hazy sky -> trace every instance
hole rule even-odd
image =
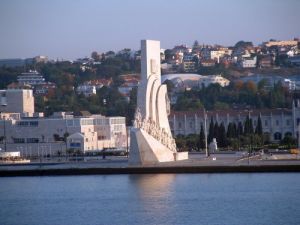
[[[94,50],[101,52],[112,50],[116,51],[126,47],[137,50],[141,39],[150,39],[161,40],[161,48],[171,48],[175,45],[184,43],[191,46],[196,39],[200,43],[213,44],[234,45],[238,40],[254,41],[255,45],[271,38],[280,39],[292,39],[300,36],[300,0],[294,0],[166,0],[0,0],[0,58],[31,57],[38,55],[46,55],[53,59],[59,58],[72,59],[87,56]]]

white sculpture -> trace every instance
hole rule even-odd
[[[214,139],[212,141],[209,145],[210,152],[214,152],[213,153],[217,151],[217,143],[216,138],[212,138]]]
[[[142,165],[162,162],[179,160],[188,158],[187,152],[177,152],[175,141],[172,136],[168,120],[168,105],[167,88],[165,84],[161,85],[160,62],[160,41],[142,40],[141,45],[141,81],[138,90],[137,109],[135,115],[135,119],[133,128],[131,131],[131,139],[130,148],[129,163],[133,165]]]

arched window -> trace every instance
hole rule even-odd
[[[280,132],[276,132],[275,134],[274,132],[274,140],[281,140],[282,138],[282,136]]]

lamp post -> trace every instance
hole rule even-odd
[[[209,154],[207,146],[207,116],[205,108],[204,110],[204,127],[205,141],[205,147],[206,157],[209,157]]]
[[[5,153],[7,149],[6,136],[6,117],[4,114],[3,118],[4,126],[4,140],[3,138],[4,142],[4,151]]]
[[[128,159],[129,155],[129,151],[128,138],[128,131],[126,126],[126,155]]]
[[[251,109],[247,108],[248,112],[248,122],[247,120],[248,131],[250,135],[250,141],[248,151],[248,166],[250,163],[250,157],[252,145],[252,130],[250,126],[251,125],[253,124],[251,123],[250,122],[250,110]]]

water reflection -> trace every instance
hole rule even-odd
[[[137,199],[140,203],[144,210],[150,212],[151,210],[149,217],[155,216],[156,219],[160,218],[160,219],[164,220],[164,218],[172,213],[171,210],[172,210],[174,197],[173,195],[175,190],[174,185],[175,178],[176,174],[155,174],[151,175],[130,175],[129,179],[132,184],[136,194]]]
[[[130,180],[134,183],[141,198],[155,197],[162,198],[169,196],[171,189],[175,176],[175,174],[152,174],[148,175],[131,175],[129,176]]]

